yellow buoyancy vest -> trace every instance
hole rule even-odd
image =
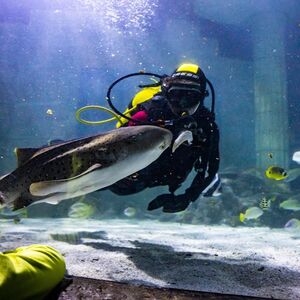
[[[153,96],[161,91],[161,86],[156,86],[158,87],[148,87],[144,88],[137,93],[132,100],[128,107],[123,114],[129,117],[131,117],[132,113],[137,106],[138,105],[146,101],[150,100]],[[125,118],[121,117],[119,122],[116,124],[116,128],[118,128],[127,123],[129,121]]]

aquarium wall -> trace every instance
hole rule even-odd
[[[263,1],[259,4],[255,1],[226,1],[222,4],[218,1],[179,1],[171,7],[167,1],[100,1],[73,0],[66,3],[59,1],[2,1],[0,12],[0,76],[1,125],[0,164],[1,175],[12,171],[16,165],[14,147],[26,148],[47,145],[54,140],[67,140],[90,135],[114,128],[114,122],[98,126],[81,125],[75,118],[76,110],[86,105],[107,105],[105,98],[108,87],[113,81],[126,74],[143,71],[169,75],[181,63],[187,61],[199,64],[214,86],[216,95],[216,118],[221,134],[221,170],[233,169],[237,172],[255,168],[261,172],[271,164],[277,164],[285,168],[295,166],[291,159],[291,154],[299,148],[299,91],[297,87],[299,66],[299,31],[298,16],[299,4],[295,1]],[[123,111],[138,88],[139,80],[130,79],[114,90],[114,102]],[[92,120],[109,118],[103,111],[86,112],[83,117]],[[205,103],[208,108],[212,104],[209,96]]]
[[[296,151],[300,156],[300,2],[296,0],[83,0],[0,0],[0,236],[1,252],[23,246],[40,243],[54,246],[64,255],[71,275],[175,288],[285,299],[299,299],[300,160],[291,158]],[[98,187],[90,193],[96,181],[93,172],[103,167],[91,160],[100,155],[93,143],[81,144],[76,148],[63,147],[65,141],[93,136],[116,128],[116,120],[93,124],[82,121],[98,122],[112,118],[111,113],[95,108],[84,111],[79,115],[79,109],[92,105],[109,108],[107,96],[109,90],[114,105],[123,113],[141,85],[156,83],[158,76],[147,77],[144,73],[149,72],[158,75],[169,75],[182,63],[198,64],[213,85],[216,98],[214,112],[220,133],[220,167],[214,182],[222,185],[213,193],[186,199],[181,202],[168,202],[183,209],[176,212],[159,209],[148,210],[150,201],[161,195],[173,199],[181,199],[193,181],[197,170],[206,178],[198,156],[190,165],[194,170],[165,185],[142,189],[137,179],[142,173],[129,173],[131,182],[137,183],[137,193],[122,195]],[[102,160],[111,167],[103,181],[108,182],[138,161],[141,165],[144,160],[133,155],[120,166],[112,159]],[[49,151],[54,158],[66,156],[58,163],[51,159],[46,173],[43,163],[35,174],[35,157],[48,158]],[[30,203],[43,197],[60,197],[69,196],[59,203]],[[209,89],[204,104],[209,110],[213,107],[213,91]],[[8,197],[19,209],[14,211],[2,206]],[[110,89],[116,80],[131,73],[139,73],[138,77],[128,77]],[[179,158],[171,167],[170,177],[177,166],[186,167]],[[19,164],[30,161],[21,171],[3,176],[14,171]],[[17,148],[27,148],[17,163]],[[122,153],[122,148],[112,147],[111,156]],[[83,153],[79,160],[76,155],[79,148]],[[207,135],[198,139],[205,145]],[[30,182],[36,174],[41,181]],[[61,178],[67,168],[70,176]],[[54,152],[58,144],[64,151]]]
[[[126,1],[116,2],[104,1],[101,5],[93,1],[72,1],[68,4],[57,1],[12,1],[1,3],[1,63],[1,100],[2,106],[1,125],[1,169],[3,173],[10,171],[15,164],[13,151],[15,147],[35,147],[43,145],[54,139],[68,139],[91,134],[113,128],[114,124],[99,126],[87,126],[78,123],[75,118],[75,110],[87,104],[105,104],[106,91],[112,81],[125,74],[141,70],[170,74],[179,63],[187,60],[200,64],[208,78],[213,82],[216,92],[216,113],[221,132],[222,166],[241,165],[245,168],[256,166],[263,167],[268,163],[267,152],[273,152],[279,163],[288,166],[290,154],[289,143],[296,143],[288,137],[297,135],[295,127],[288,126],[295,123],[293,115],[288,116],[289,107],[293,107],[292,113],[300,109],[294,100],[297,59],[295,44],[298,36],[297,27],[296,2],[264,1],[262,6],[250,1],[239,2],[233,1],[225,2],[221,10],[217,1],[189,1],[170,7],[166,1],[139,1],[128,8],[129,14],[125,13]],[[134,82],[130,82],[118,95],[118,105],[125,108],[134,93]],[[93,118],[100,119],[107,116],[98,112]]]

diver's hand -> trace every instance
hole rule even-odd
[[[157,209],[161,207],[163,208],[163,212],[172,213],[179,212],[185,210],[188,206],[191,201],[187,198],[185,194],[176,196],[173,194],[164,194],[157,196],[155,199],[150,202],[148,206],[148,210],[152,210]]]

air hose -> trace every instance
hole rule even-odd
[[[103,106],[93,105],[85,106],[77,110],[75,115],[78,122],[88,125],[99,125],[118,120],[121,124],[122,123],[121,119],[122,117],[128,120],[136,121],[138,120],[133,120],[126,115],[128,114],[136,108],[134,107],[126,111],[126,114],[124,114],[117,109],[113,104],[111,98],[111,92],[114,86],[118,84],[121,81],[130,77],[139,76],[143,75],[146,76],[151,76],[155,83],[147,85],[141,85],[140,87],[160,86],[161,80],[166,75],[160,75],[152,73],[144,72],[140,72],[136,73],[132,73],[124,76],[114,81],[108,88],[107,93],[106,99],[111,109]],[[90,121],[84,119],[80,116],[82,112],[88,111],[89,110],[99,110],[104,111],[109,113],[114,116],[108,119],[97,121]],[[153,77],[159,78],[159,81],[156,81]]]

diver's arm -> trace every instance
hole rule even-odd
[[[217,126],[214,122],[212,129],[213,133],[211,137],[211,141],[208,153],[201,156],[201,163],[197,166],[197,174],[194,179],[190,187],[186,190],[184,194],[174,195],[173,193],[160,195],[150,202],[148,206],[148,210],[153,210],[162,207],[164,212],[173,213],[181,211],[186,209],[190,203],[196,201],[201,194],[208,196],[212,195],[215,190],[217,190],[220,185],[220,180],[217,173],[219,166],[219,134]]]
[[[220,184],[220,180],[217,174],[219,167],[220,158],[219,155],[219,131],[217,125],[214,123],[212,123],[212,129],[213,135],[212,133],[211,140],[210,151],[201,157],[202,162],[200,164],[196,169],[197,173],[190,187],[186,189],[185,194],[191,201],[195,201],[199,197],[201,193],[205,196],[211,196],[214,191],[218,188]]]

